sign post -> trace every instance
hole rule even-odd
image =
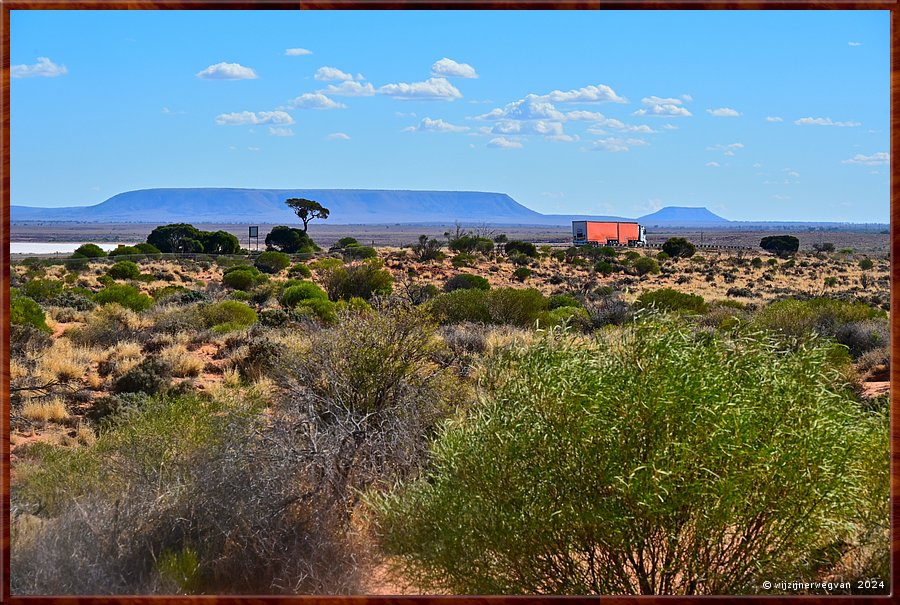
[[[259,234],[258,236],[259,226],[249,226],[249,238],[251,239],[256,238],[256,250],[258,251],[259,245],[258,247],[259,241]],[[249,240],[248,242],[248,250],[249,248]]]

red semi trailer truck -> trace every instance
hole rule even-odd
[[[644,246],[646,242],[646,236],[644,227],[635,222],[610,222],[588,221],[572,221],[573,244],[577,246],[581,245],[616,246]]]

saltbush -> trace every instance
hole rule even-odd
[[[322,275],[321,282],[332,301],[345,300],[356,297],[368,300],[375,296],[390,294],[393,283],[393,279],[389,271],[383,269],[383,262],[379,259],[370,259],[347,266],[342,264],[322,266],[321,261],[316,268]]]
[[[643,292],[637,299],[635,303],[635,308],[655,308],[661,311],[676,311],[701,314],[708,311],[708,306],[702,296],[679,292],[671,288],[664,288],[659,290]]]
[[[99,304],[107,304],[114,303],[137,312],[143,311],[151,306],[154,302],[152,298],[142,293],[133,286],[125,284],[112,284],[97,292],[94,296],[94,301]]]
[[[443,287],[445,292],[451,292],[460,289],[470,289],[474,288],[487,291],[490,287],[488,280],[483,277],[474,274],[460,273],[446,280]]]
[[[264,273],[273,274],[277,273],[286,268],[290,265],[290,256],[286,253],[274,251],[268,251],[260,254],[255,260],[255,266]]]
[[[534,258],[538,256],[538,252],[536,247],[533,243],[516,240],[509,240],[504,246],[504,250],[507,255],[510,255],[515,252],[529,257]]]
[[[298,263],[292,266],[291,266],[288,272],[289,276],[294,276],[298,275],[305,278],[310,278],[312,274],[310,268],[306,265],[302,263]]]
[[[96,307],[96,303],[83,294],[70,289],[64,291],[49,301],[51,304],[58,307],[72,308],[81,311],[85,311],[90,310]]]
[[[108,269],[107,274],[114,279],[135,279],[139,277],[141,273],[138,265],[132,261],[119,261],[114,264]]]
[[[514,270],[512,275],[517,281],[524,282],[527,278],[531,276],[532,272],[528,267],[519,267]]]
[[[38,303],[27,297],[22,296],[17,289],[13,288],[10,291],[10,323],[14,325],[31,326],[40,330],[47,332],[51,331],[46,322],[46,317],[44,311]]]
[[[256,322],[258,318],[256,311],[247,305],[237,301],[229,300],[205,306],[200,308],[200,314],[206,326],[221,332],[248,327]]]
[[[327,293],[314,283],[310,281],[290,286],[283,291],[281,297],[281,303],[286,307],[291,308],[301,301],[309,299],[328,299]]]
[[[22,292],[27,296],[38,302],[44,302],[58,295],[62,292],[64,286],[64,282],[60,280],[48,279],[31,279],[22,286]]]
[[[88,243],[80,246],[73,252],[72,258],[97,258],[106,257],[107,253],[97,245],[92,243]]]
[[[167,388],[171,382],[172,372],[171,366],[158,356],[148,356],[137,365],[117,379],[113,387],[114,393],[144,393],[148,395],[153,395]]]
[[[636,273],[641,276],[648,274],[657,274],[661,271],[658,263],[655,259],[648,257],[641,257],[634,260],[633,265],[632,265]]]

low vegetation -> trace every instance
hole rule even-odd
[[[76,258],[12,265],[10,299],[11,587],[14,594],[348,594],[374,591],[527,594],[758,594],[764,579],[834,580],[890,577],[887,386],[890,363],[886,259],[828,250],[784,253],[693,253],[679,241],[663,252],[603,247],[557,249],[509,239],[484,228],[452,232],[399,249],[373,249],[347,237],[328,250],[290,250],[307,232],[287,227],[259,254],[175,257],[139,247],[108,258],[86,245]],[[155,247],[187,251],[222,240],[182,224],[155,230]],[[308,220],[326,217],[304,200]]]

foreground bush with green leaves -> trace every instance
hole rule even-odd
[[[656,320],[630,324],[587,342],[552,334],[532,346],[511,349],[492,360],[484,380],[484,398],[467,412],[445,426],[432,446],[430,468],[421,479],[400,486],[387,496],[372,495],[383,547],[399,573],[425,589],[454,593],[631,594],[720,594],[756,592],[765,578],[812,578],[833,562],[834,545],[851,544],[872,527],[861,509],[886,523],[887,458],[884,423],[870,422],[828,360],[831,346],[814,340],[792,352],[762,333],[728,337],[693,331],[679,320]],[[887,535],[883,525],[876,542],[884,546]],[[886,561],[884,548],[874,561]]]

